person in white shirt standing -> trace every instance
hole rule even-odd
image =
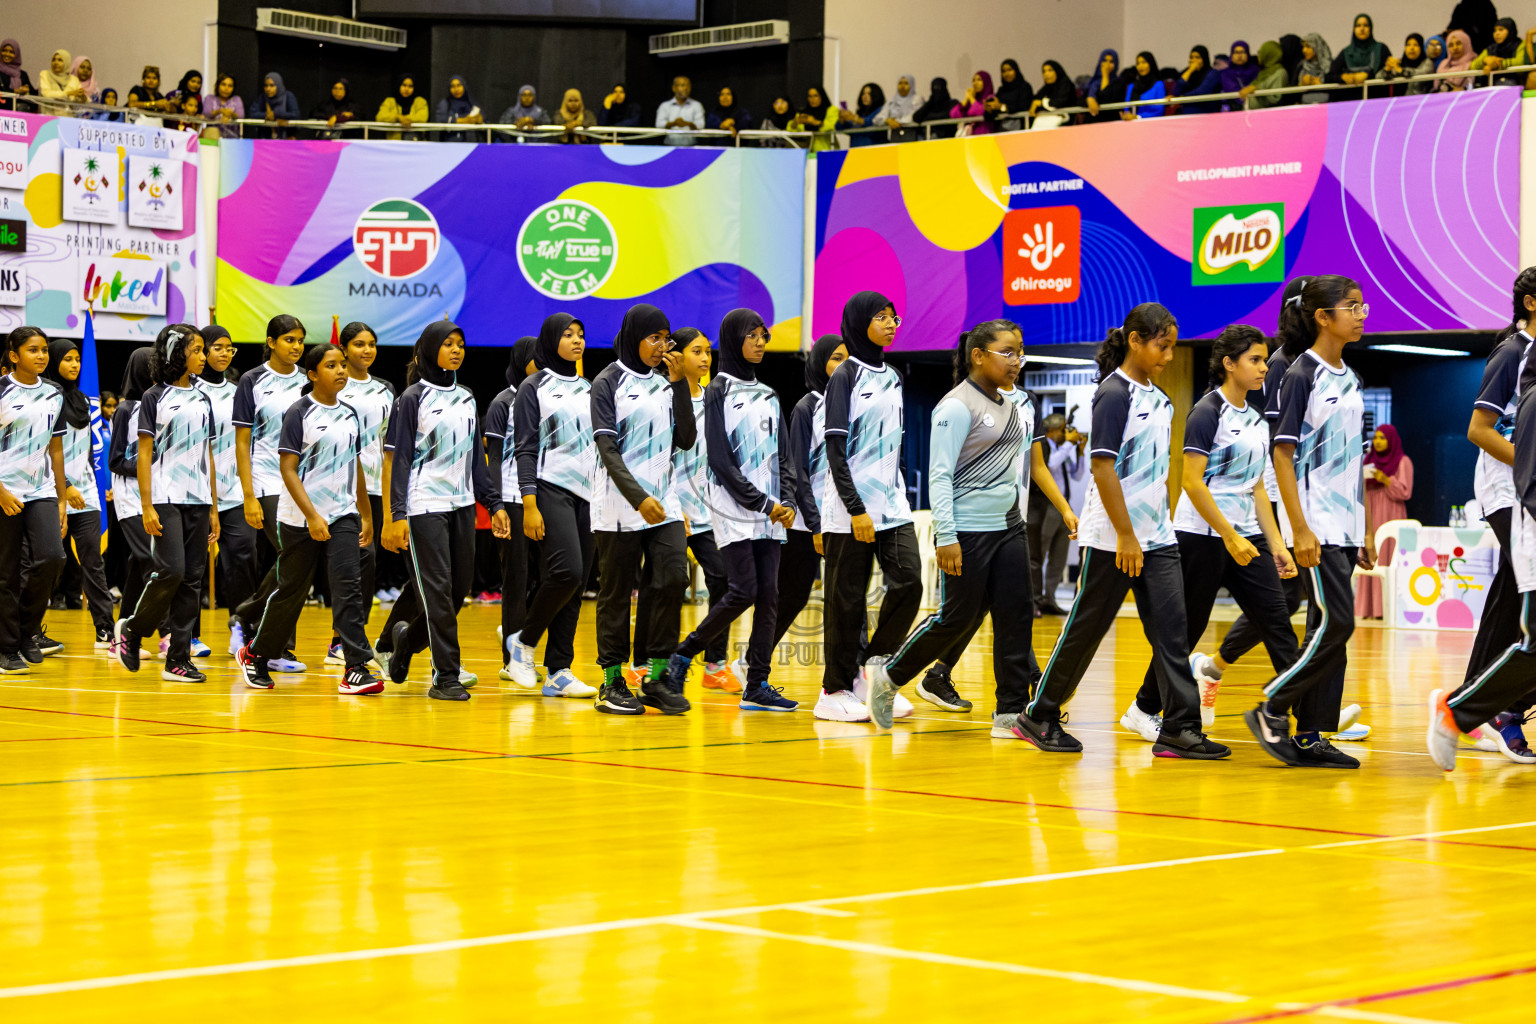
[[[1060,512],[1037,485],[1031,485],[1029,492],[1027,534],[1031,557],[1031,580],[1037,608],[1041,614],[1066,615],[1056,602],[1055,592],[1065,573],[1071,531]],[[1054,412],[1043,420],[1045,439],[1042,445],[1046,463],[1061,494],[1070,502],[1073,493],[1080,490],[1089,462],[1083,457],[1086,438],[1074,428],[1069,428],[1065,416]]]
[[[662,103],[658,109],[655,122],[656,128],[701,130],[705,127],[706,117],[702,104],[691,98],[691,80],[685,76],[676,76],[672,83],[673,98]],[[684,134],[669,134],[663,140],[665,145],[688,146],[695,144],[695,137]]]

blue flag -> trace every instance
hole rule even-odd
[[[78,385],[90,402],[93,465],[99,502],[98,507],[103,510],[100,519],[103,535],[107,532],[106,493],[111,487],[110,472],[106,464],[106,455],[110,440],[110,424],[104,421],[101,414],[100,390],[93,317],[88,309],[81,347],[81,366]]]

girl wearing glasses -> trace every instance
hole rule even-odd
[[[1280,341],[1293,360],[1280,386],[1273,455],[1276,479],[1293,538],[1292,547],[1308,588],[1309,605],[1307,630],[1299,659],[1264,687],[1264,700],[1244,714],[1246,722],[1266,752],[1291,766],[1357,768],[1360,762],[1334,748],[1322,735],[1337,732],[1348,648],[1354,625],[1351,574],[1355,563],[1369,569],[1375,563],[1374,530],[1363,496],[1362,437],[1363,405],[1359,380],[1341,359],[1345,345],[1360,340],[1367,311],[1358,283],[1344,276],[1326,275],[1313,278],[1302,291],[1301,317],[1285,321]],[[1294,738],[1289,731],[1289,714],[1298,720]]]
[[[728,581],[728,590],[670,657],[662,683],[680,698],[693,659],[749,608],[755,608],[747,652],[747,675],[739,706],[745,710],[793,712],[799,705],[768,683],[774,639],[780,557],[786,530],[797,516],[792,495],[795,475],[791,460],[789,435],[776,391],[755,376],[770,340],[767,326],[755,311],[743,308],[727,313],[718,331],[719,370],[705,390],[704,413],[708,468],[705,496],[714,514],[714,530]]]
[[[594,378],[590,399],[593,436],[599,458],[591,508],[600,583],[596,606],[597,662],[604,677],[594,706],[599,713],[640,716],[648,705],[666,714],[681,714],[691,707],[681,690],[669,690],[662,674],[679,636],[682,595],[688,583],[687,541],[674,473],[675,452],[693,448],[697,436],[690,391],[683,374],[682,354],[672,348],[670,323],[662,310],[640,303],[626,312],[614,344],[617,359]],[[623,671],[630,653],[630,603],[638,579],[642,583],[636,613],[647,621],[635,630],[649,649],[634,651],[635,659],[650,658],[650,671],[638,697],[629,690]]]
[[[1025,455],[1035,441],[1033,408],[1026,410],[1001,392],[1014,387],[1022,366],[1022,341],[1006,321],[991,321],[974,327],[961,342],[960,357],[968,376],[941,400],[933,412],[930,439],[929,483],[938,564],[943,573],[942,607],[919,625],[892,657],[869,657],[865,669],[869,683],[868,710],[871,718],[880,729],[892,726],[896,691],[959,641],[967,641],[987,614],[993,615],[996,694],[993,735],[1007,738],[1040,674],[1032,648],[1033,600],[1016,592],[1020,580],[1028,581],[1030,560],[1020,508],[1020,481]]]
[[[1201,733],[1198,689],[1191,673],[1180,557],[1169,507],[1167,478],[1173,404],[1154,384],[1174,355],[1178,326],[1173,314],[1157,303],[1134,306],[1120,328],[1111,329],[1098,351],[1099,386],[1092,400],[1091,481],[1079,527],[1082,562],[1079,590],[1035,694],[1012,725],[1011,734],[1047,752],[1080,753],[1083,745],[1063,730],[1062,705],[1070,700],[1129,592],[1133,593],[1151,647],[1163,721],[1152,752],[1157,756],[1216,760],[1230,755],[1230,750]]]
[[[828,480],[820,507],[826,570],[824,579],[826,668],[815,717],[833,721],[868,721],[869,713],[862,695],[865,679],[860,667],[861,636],[866,624],[866,594],[874,560],[878,559],[888,588],[862,658],[894,654],[914,623],[922,598],[921,565],[901,464],[903,433],[903,396],[900,375],[884,361],[901,320],[890,300],[875,291],[857,292],[844,307],[840,332],[850,355],[831,376],[825,396],[825,434]],[[897,694],[894,716],[904,718],[913,712],[909,700]]]

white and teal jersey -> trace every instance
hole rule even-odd
[[[1044,439],[1044,433],[1036,434],[1037,420],[1037,409],[1033,394],[1016,384],[1012,389],[999,390],[999,395],[1013,403],[1024,439],[1019,455],[1018,476],[1021,508],[1027,508],[1031,469],[1031,455],[1034,442]]]
[[[277,450],[284,416],[291,405],[298,399],[308,377],[296,369],[285,375],[276,374],[267,362],[241,375],[232,409],[233,426],[250,428],[250,456],[252,485],[256,497],[280,495],[284,489],[281,478]]]
[[[1016,403],[1009,397],[988,398],[971,380],[964,381],[941,399],[933,411],[930,438],[929,489],[936,546],[958,543],[957,533],[1001,531],[1017,520],[1020,505],[1019,470],[1020,453],[1032,439],[1026,437]]]
[[[1260,532],[1253,490],[1264,474],[1269,444],[1268,427],[1261,411],[1250,401],[1242,407],[1234,406],[1218,388],[1204,396],[1189,413],[1185,426],[1184,452],[1208,457],[1203,479],[1221,513],[1240,535],[1251,538]],[[1201,516],[1187,497],[1178,504],[1174,520],[1175,531],[1217,537],[1217,531]]]
[[[659,499],[667,516],[663,522],[681,522],[682,512],[673,474],[674,432],[673,400],[675,387],[664,373],[651,372],[641,375],[618,359],[598,373],[590,389],[592,436],[606,435],[614,437],[624,466],[647,495]],[[591,511],[591,528],[595,531],[636,531],[650,527],[638,511],[629,504],[599,457],[596,461]]]
[[[1134,533],[1145,552],[1177,543],[1170,514],[1167,480],[1169,471],[1172,404],[1163,392],[1151,384],[1139,385],[1118,369],[1100,384],[1092,400],[1091,433],[1091,456],[1112,458]],[[1079,527],[1079,542],[1082,546],[1109,551],[1117,550],[1117,535],[1105,509],[1096,483],[1091,481]]]
[[[0,481],[19,502],[57,498],[48,451],[52,437],[62,435],[66,427],[63,417],[63,394],[57,386],[41,379],[31,385],[22,385],[11,374],[0,379]]]
[[[1279,417],[1274,444],[1295,444],[1295,472],[1300,503],[1306,523],[1321,544],[1347,547],[1363,545],[1365,538],[1363,491],[1363,399],[1358,378],[1347,366],[1332,367],[1309,349],[1294,361],[1284,377],[1279,396]]]
[[[70,515],[79,512],[100,511],[93,453],[93,430],[89,424],[83,428],[76,428],[67,424],[63,438],[65,478],[68,485],[76,487],[86,504],[84,509],[67,508]]]
[[[111,471],[113,505],[119,520],[141,515],[142,511],[136,472],[138,440],[138,420],[139,402],[123,398],[113,418],[113,437],[110,452],[118,455],[121,460],[120,464],[109,455],[108,467]]]
[[[821,533],[820,501],[828,482],[825,436],[825,403],[823,394],[812,391],[804,395],[791,414],[791,447],[796,475],[796,495],[800,499],[796,518],[791,529],[811,533]]]
[[[591,501],[596,459],[591,419],[590,385],[584,378],[563,376],[542,368],[525,380],[519,389],[513,414],[519,485],[523,495],[535,494],[538,480],[562,488],[584,501]]]
[[[1532,338],[1525,330],[1512,332],[1495,346],[1487,361],[1474,408],[1491,410],[1499,417],[1496,426],[1502,436],[1509,440],[1514,434],[1519,393],[1519,383],[1531,352]],[[1516,493],[1511,468],[1484,451],[1479,451],[1474,473],[1474,494],[1485,514],[1516,505]]]
[[[495,437],[501,442],[500,483],[500,496],[505,504],[521,504],[522,500],[518,480],[513,429],[513,410],[516,399],[516,389],[509,387],[496,394],[489,407],[484,421],[483,432],[486,437]]]
[[[783,422],[777,393],[763,381],[743,381],[723,372],[715,375],[705,392],[705,427],[709,445],[706,497],[716,514],[713,526],[718,547],[742,541],[785,538],[784,526],[771,522],[768,515],[774,504],[794,504],[787,492],[788,435]]]
[[[219,511],[243,505],[243,496],[239,480],[235,454],[235,441],[233,421],[233,407],[237,385],[226,380],[214,384],[197,377],[193,382],[207,397],[213,413],[213,443],[215,474]]]
[[[825,395],[825,436],[845,435],[847,466],[859,497],[877,532],[913,521],[901,465],[904,414],[901,378],[891,365],[871,366],[851,356],[838,366],[828,384]],[[819,496],[823,532],[851,533],[851,519],[830,473]]]
[[[339,397],[340,401],[353,409],[358,418],[365,484],[370,495],[382,495],[383,438],[396,396],[394,389],[389,383],[376,377],[371,376],[364,380],[349,378]]]
[[[332,405],[322,404],[310,394],[301,397],[285,414],[278,452],[298,456],[297,474],[316,513],[329,524],[358,510],[356,476],[358,461],[362,454],[360,418],[354,408],[339,401]],[[286,485],[279,499],[277,514],[279,522],[295,527],[305,527],[307,521]]]
[[[679,449],[675,451],[673,464],[674,482],[682,513],[686,516],[690,532],[694,534],[709,532],[713,529],[710,509],[705,499],[707,454],[704,419],[704,395],[702,391],[691,400],[696,429],[696,440],[692,449]]]
[[[211,470],[209,448],[213,431],[213,413],[207,397],[200,388],[157,384],[146,391],[138,409],[138,435],[152,438],[151,499],[152,504],[212,505]]]
[[[403,391],[391,415],[385,449],[396,452],[391,484],[393,516],[400,516],[402,504],[406,515],[447,512],[473,505],[477,499],[474,483],[475,460],[484,468],[484,456],[473,395],[461,385],[440,386],[421,379]],[[402,474],[402,455],[407,469]]]

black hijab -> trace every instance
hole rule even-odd
[[[1016,60],[1010,58],[1002,61],[1001,67],[1011,67],[1016,74],[1013,82],[1002,81],[1000,75],[995,95],[1006,107],[1009,112],[1016,113],[1027,111],[1034,96],[1033,87],[1026,79]]]
[[[1056,75],[1055,83],[1042,85],[1039,95],[1048,102],[1050,107],[1056,111],[1078,105],[1078,97],[1076,88],[1072,80],[1060,63],[1054,60],[1048,60],[1042,65],[1051,67]]]
[[[867,117],[885,107],[886,98],[882,88],[878,83],[870,82],[860,89],[860,101],[856,107],[856,113],[862,118]],[[863,93],[866,89],[870,92],[871,102],[867,105],[862,102]]]
[[[1507,31],[1505,40],[1502,44],[1494,41],[1490,31],[1490,40],[1486,52],[1489,56],[1497,57],[1506,60],[1514,56],[1522,41],[1518,28],[1514,19],[1506,17],[1497,20],[1494,27],[1504,26]]]
[[[1136,99],[1141,97],[1156,84],[1160,81],[1159,69],[1155,56],[1148,51],[1141,51],[1136,55],[1138,60],[1145,60],[1148,65],[1148,72],[1144,75],[1136,70],[1133,62],[1131,70],[1134,75],[1130,92],[1130,98]]]
[[[138,401],[155,382],[151,368],[151,363],[153,356],[153,346],[143,346],[131,352],[126,363],[121,390],[122,400]]]
[[[787,130],[789,121],[796,116],[797,110],[794,103],[787,94],[780,93],[769,108],[767,119],[777,130]],[[780,114],[774,109],[779,99],[783,99],[787,105],[786,113]]]
[[[437,358],[442,344],[454,333],[463,334],[462,330],[450,320],[444,319],[429,324],[422,332],[415,344],[411,367],[418,379],[439,387],[451,387],[455,382],[455,372],[437,366]]]
[[[422,94],[415,81],[416,75],[405,73],[396,76],[396,94],[395,98],[402,114],[407,114],[413,105],[416,98]],[[410,80],[412,84],[412,93],[410,97],[405,97],[400,93],[405,80]]]
[[[841,340],[851,356],[870,366],[883,366],[885,359],[885,350],[868,339],[868,329],[875,316],[888,306],[894,308],[894,303],[879,292],[862,291],[850,298],[844,308],[841,324]]]
[[[537,342],[536,338],[532,336],[525,336],[518,339],[512,347],[510,359],[506,374],[507,384],[514,390],[518,388],[527,375],[526,368],[528,362],[534,358],[534,349]]]
[[[218,325],[210,325],[200,330],[199,334],[203,339],[205,347],[205,356],[209,353],[215,340],[222,338],[231,338],[228,330]],[[206,360],[204,368],[198,377],[211,384],[224,384],[227,378],[224,372],[213,370]]]
[[[808,356],[805,371],[805,378],[807,389],[818,394],[823,394],[829,381],[829,376],[826,371],[826,363],[838,346],[844,342],[839,334],[824,334],[816,340]]]
[[[42,376],[57,385],[63,393],[63,412],[65,420],[74,429],[84,429],[90,424],[90,408],[88,399],[79,389],[77,380],[67,380],[60,375],[58,368],[63,358],[71,351],[78,351],[77,345],[70,339],[60,338],[49,341],[49,363]]]
[[[766,326],[761,316],[751,309],[737,308],[726,314],[720,325],[718,337],[720,372],[742,381],[751,382],[756,380],[756,365],[745,360],[742,350],[747,335],[756,328]]]
[[[533,358],[537,369],[546,369],[561,376],[572,377],[576,375],[576,366],[574,361],[563,358],[559,354],[560,338],[571,323],[579,323],[585,331],[584,323],[568,313],[555,313],[547,317],[542,325],[534,347]]]
[[[1298,70],[1304,59],[1301,38],[1293,33],[1281,35],[1278,41],[1281,48],[1281,55],[1280,62],[1286,72],[1288,85],[1297,84]],[[1295,101],[1295,95],[1283,97],[1283,101]],[[1422,48],[1423,43],[1421,38],[1420,43]]]
[[[671,332],[670,322],[664,313],[655,306],[641,303],[631,307],[624,316],[614,346],[617,357],[628,368],[641,375],[649,374],[653,368],[645,363],[640,356],[640,343],[648,336],[659,331]]]
[[[337,84],[343,85],[344,96],[339,100],[335,99],[328,89],[324,98],[317,106],[313,116],[317,119],[328,119],[333,116],[339,118],[356,116],[356,103],[350,95],[350,82],[342,76],[333,81],[331,89]]]
[[[955,103],[950,96],[945,78],[939,77],[931,80],[929,97],[913,116],[914,122],[918,122],[948,118]]]

